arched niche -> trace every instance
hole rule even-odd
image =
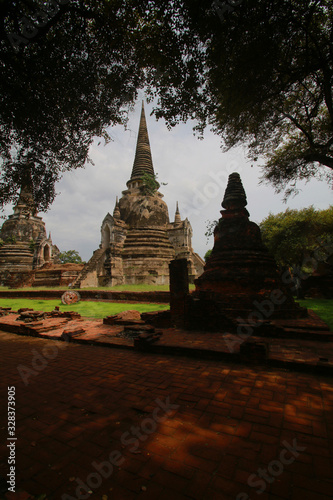
[[[49,262],[51,259],[51,249],[49,245],[47,244],[46,244],[43,249],[43,257],[45,262]]]
[[[102,232],[102,246],[105,250],[106,249],[110,247],[111,237],[111,229],[109,225],[107,223],[103,225]]]

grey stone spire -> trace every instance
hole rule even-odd
[[[114,208],[113,215],[114,219],[120,219],[121,214],[120,213],[118,198],[118,197],[117,195],[116,200],[115,206]]]
[[[142,108],[140,122],[135,155],[132,172],[130,180],[137,179],[141,179],[144,174],[146,173],[154,176],[154,171],[151,152],[148,133],[145,115],[144,104],[142,100]]]
[[[175,218],[174,223],[177,224],[181,223],[181,218],[179,210],[178,201],[177,202],[175,216]]]

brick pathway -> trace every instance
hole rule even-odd
[[[16,386],[17,486],[34,495],[46,493],[49,500],[97,499],[108,500],[156,500],[199,499],[322,500],[333,498],[333,378],[266,368],[226,364],[220,361],[192,359],[86,345],[61,343],[43,339],[0,333],[1,365],[1,463],[0,476],[6,477],[8,449],[4,443],[7,436],[6,408],[7,386]]]
[[[186,331],[173,328],[159,329],[163,334],[158,342],[151,345],[150,349],[159,354],[166,353],[201,357],[205,356],[239,361],[239,351],[243,341],[249,339],[255,342],[268,344],[268,350],[267,358],[261,361],[271,366],[312,371],[322,372],[333,376],[333,333],[327,330],[327,325],[316,316],[316,325],[323,329],[311,332],[312,318],[296,321],[297,326],[308,326],[311,340],[304,340],[304,334],[300,329],[289,338],[274,338],[256,336],[256,329],[249,337],[217,332],[200,332]],[[48,318],[33,327],[33,322],[26,325],[21,321],[17,321],[18,314],[11,314],[0,318],[0,330],[18,333],[22,327],[32,331],[23,333],[50,339],[60,339],[64,329],[74,330],[78,328],[84,332],[75,337],[73,341],[92,344],[130,349],[134,349],[134,341],[121,335],[124,326],[104,325],[102,319],[80,318],[72,320],[68,318]],[[293,327],[293,320],[285,320],[289,325]],[[280,324],[276,319],[275,323]]]

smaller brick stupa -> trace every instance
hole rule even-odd
[[[46,264],[50,264],[58,258],[59,250],[52,242],[51,235],[47,236],[45,225],[41,217],[37,216],[37,208],[34,200],[32,180],[30,170],[23,180],[18,200],[13,210],[14,213],[7,218],[0,229],[0,284],[8,286],[23,286],[27,280],[33,280],[33,275],[32,271],[40,268]]]
[[[238,173],[232,173],[229,178],[222,205],[221,217],[214,231],[214,245],[211,255],[206,264],[202,275],[195,280],[196,290],[189,298],[189,312],[190,326],[206,328],[211,326],[215,328],[228,324],[228,320],[250,317],[254,319],[262,317],[269,319],[284,318],[297,318],[306,315],[306,310],[294,302],[288,283],[289,277],[281,278],[275,261],[262,242],[260,229],[258,225],[249,220],[249,213],[246,208],[247,198],[240,177]]]

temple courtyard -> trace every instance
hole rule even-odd
[[[239,174],[234,172],[229,178],[222,204],[221,217],[214,231],[214,247],[201,275],[194,280],[195,290],[188,288],[194,273],[187,254],[167,262],[171,254],[161,258],[165,271],[158,284],[169,278],[170,292],[119,292],[68,288],[52,311],[34,310],[24,307],[14,311],[11,303],[0,309],[1,391],[2,396],[0,493],[4,500],[129,500],[138,498],[144,500],[194,499],[199,500],[325,500],[333,497],[333,333],[327,324],[309,309],[300,306],[293,298],[294,285],[289,271],[280,273],[274,259],[263,245],[259,226],[249,220],[246,195]],[[69,309],[81,299],[86,308],[96,300],[133,302],[133,310],[92,319]],[[110,228],[103,233],[108,246],[97,249],[80,280],[80,284],[103,268],[111,277],[118,267],[97,266],[98,259],[112,254],[113,239]],[[164,304],[166,310],[135,312],[135,301]],[[34,298],[42,293],[46,299],[61,291],[35,291]],[[144,241],[147,227],[142,233],[142,248],[152,248],[152,242]],[[115,208],[116,218],[106,217],[114,224],[119,220],[120,202]],[[13,290],[3,292],[13,299],[22,292]],[[131,178],[127,186],[137,189],[135,177]]]
[[[167,207],[158,191],[148,195],[141,174],[155,178],[143,108],[136,155],[131,177],[121,199],[103,221],[100,245],[73,283],[72,269],[64,271],[72,286],[61,296],[61,303],[70,307],[81,299],[87,308],[90,300],[116,301],[116,292],[97,291],[98,285],[127,284],[170,284],[170,290],[163,299],[163,292],[141,292],[141,302],[170,303],[170,310],[140,312],[135,310],[93,319],[59,306],[48,312],[23,308],[11,310],[13,304],[0,308],[1,390],[1,443],[0,494],[4,500],[128,500],[133,499],[260,500],[325,500],[333,497],[333,332],[317,315],[298,304],[293,297],[296,285],[288,269],[280,272],[275,260],[263,244],[259,226],[249,219],[246,194],[239,173],[230,173],[222,204],[221,216],[214,230],[214,246],[205,266],[192,249],[190,223],[181,220],[177,205],[174,224],[170,222]],[[44,271],[50,278],[51,238],[47,239],[40,221],[43,237],[36,256],[25,246],[29,266],[38,256],[46,261]],[[30,271],[18,270],[14,278],[5,267],[4,278],[13,289],[31,278]],[[23,195],[7,225],[10,232],[14,221],[21,223],[27,209]],[[3,263],[21,262],[15,248],[9,243],[3,246]],[[118,301],[135,301],[135,292],[119,292]],[[21,291],[3,292],[14,298]],[[194,280],[195,290],[188,288]],[[44,298],[51,298],[46,289]]]
[[[53,500],[94,499],[174,499],[260,500],[297,499],[325,500],[333,497],[333,398],[331,342],[288,339],[270,339],[271,348],[265,359],[245,354],[241,359],[239,347],[232,352],[217,333],[192,335],[172,329],[162,329],[162,338],[148,348],[136,350],[133,341],[115,336],[118,326],[106,325],[90,320],[90,336],[84,333],[72,342],[55,341],[42,330],[36,337],[0,331],[0,346],[2,354],[1,375],[1,487],[8,472],[9,450],[6,446],[7,428],[5,403],[8,387],[15,387],[16,409],[16,494],[2,493],[1,498],[23,500],[34,498]],[[101,341],[101,328],[109,341],[109,346]],[[87,329],[89,320],[81,320],[81,325]],[[209,349],[214,345],[215,359]],[[9,321],[10,315],[0,319]]]

